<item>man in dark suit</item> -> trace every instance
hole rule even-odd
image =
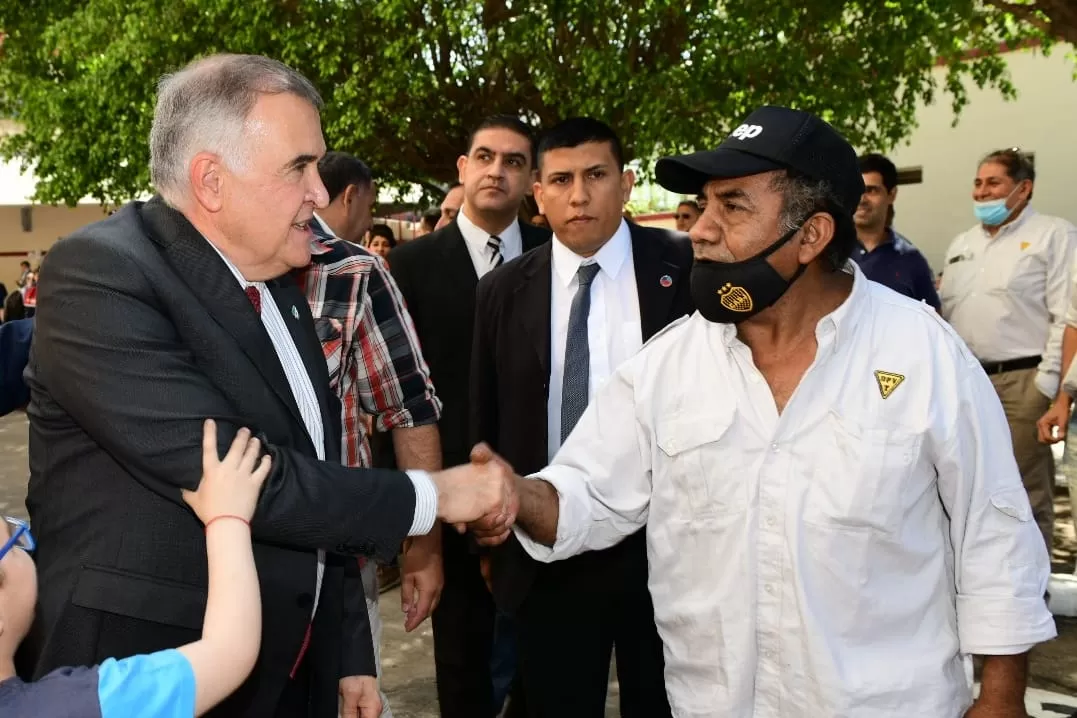
[[[549,240],[549,232],[518,222],[518,211],[532,179],[532,139],[530,129],[515,117],[497,116],[485,120],[471,135],[467,153],[458,159],[459,177],[464,189],[464,203],[455,220],[443,228],[393,250],[387,259],[415,325],[434,385],[443,404],[440,428],[444,466],[467,461],[472,447],[468,431],[468,389],[476,284],[489,270]],[[443,538],[445,582],[440,602],[433,615],[438,692],[442,718],[488,718],[496,713],[490,667],[495,611],[491,597],[480,574],[478,559],[464,538],[449,528]]]
[[[131,205],[57,243],[43,264],[38,317],[26,376],[31,390],[29,511],[37,537],[40,601],[28,658],[37,676],[62,665],[84,665],[174,647],[198,638],[206,601],[205,529],[181,499],[181,489],[196,489],[201,475],[200,429],[206,416],[217,420],[221,448],[229,446],[238,428],[249,425],[273,459],[251,526],[264,625],[258,664],[245,684],[213,713],[218,716],[327,718],[337,715],[339,689],[351,714],[371,718],[380,710],[376,695],[358,695],[348,687],[354,677],[373,675],[373,652],[357,564],[356,553],[391,559],[405,536],[429,532],[437,518],[455,523],[464,514],[513,512],[502,469],[477,464],[437,473],[346,469],[340,463],[340,407],[330,393],[326,365],[304,295],[285,273],[309,263],[312,212],[328,203],[315,163],[325,150],[319,118],[320,97],[307,80],[278,62],[255,56],[217,55],[200,60],[162,81],[151,133],[151,177],[162,197]]]
[[[596,119],[574,118],[549,129],[538,142],[535,197],[554,232],[553,241],[492,272],[478,284],[472,361],[471,406],[473,439],[485,441],[521,474],[537,471],[548,464],[599,386],[656,332],[692,310],[688,279],[692,260],[690,244],[666,232],[630,224],[621,217],[635,178],[623,169],[621,145],[614,131]],[[644,531],[614,547],[545,566],[532,561],[514,538],[492,551],[490,575],[498,607],[515,613],[519,632],[520,666],[528,715],[534,718],[601,718],[604,714],[611,651],[615,645],[623,716],[654,718],[671,715],[664,689],[662,652],[648,589]]]

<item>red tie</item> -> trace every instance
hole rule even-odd
[[[261,310],[261,296],[257,287],[253,286],[248,286],[245,290],[247,297],[251,302],[256,312],[260,314]]]

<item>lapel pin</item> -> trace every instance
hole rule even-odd
[[[659,280],[660,285],[664,288],[668,288],[672,286],[673,282],[671,276],[667,274],[662,276]]]
[[[298,320],[299,318],[299,312],[295,305],[292,305],[291,310],[292,315],[294,319]]]

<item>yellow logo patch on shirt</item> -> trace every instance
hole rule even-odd
[[[1027,249],[1030,245],[1030,242],[1021,242],[1020,245],[1020,249],[1023,251]]]
[[[881,395],[884,400],[888,398],[905,379],[904,375],[877,370],[874,373]]]

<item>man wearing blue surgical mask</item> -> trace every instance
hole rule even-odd
[[[947,252],[940,290],[942,313],[984,366],[1004,406],[1013,441],[1014,453],[1038,525],[1050,553],[1053,528],[1053,457],[1049,446],[1040,442],[1036,423],[1059,391],[1060,368],[1068,364],[1063,355],[1064,320],[1069,301],[1069,273],[1077,243],[1077,228],[1062,219],[1040,214],[1030,207],[1036,173],[1030,159],[1015,148],[990,153],[980,163],[974,183],[972,209],[979,224],[956,237]],[[1068,349],[1071,357],[1077,348],[1077,343]]]

